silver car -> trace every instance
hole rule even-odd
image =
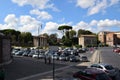
[[[93,67],[101,69],[107,73],[110,77],[112,77],[116,76],[116,72],[117,74],[116,70],[112,65],[100,63],[101,64],[93,64],[89,67]]]
[[[88,62],[89,61],[87,57],[88,56],[82,55],[84,56],[80,56],[80,61],[84,62]]]

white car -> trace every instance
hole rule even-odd
[[[31,56],[34,58],[41,58],[41,59],[45,57],[45,55],[40,53],[36,53]]]
[[[87,56],[83,55],[84,56],[80,56],[80,61],[85,62],[89,61],[88,60]]]
[[[65,61],[66,60],[66,56],[64,55],[60,55],[59,58],[59,60],[61,60]]]
[[[89,67],[93,67],[101,69],[107,73],[110,77],[114,77],[117,73],[116,70],[112,65],[100,63],[101,64],[93,64]]]

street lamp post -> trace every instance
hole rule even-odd
[[[38,60],[39,58],[39,49],[40,43],[39,32],[39,25],[38,28]],[[40,26],[42,29],[42,24]]]
[[[55,66],[54,57],[54,53],[53,55],[53,80],[55,80]]]

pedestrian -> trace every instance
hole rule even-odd
[[[50,65],[51,63],[51,57],[49,55],[48,59]]]
[[[0,66],[0,80],[4,80],[5,76],[5,72],[4,71],[3,66]]]
[[[46,54],[44,58],[45,64],[47,64],[47,59]]]

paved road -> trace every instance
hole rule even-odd
[[[103,63],[107,63],[113,65],[115,67],[119,68],[120,70],[120,55],[116,53],[114,53],[112,48],[101,48],[100,51],[100,59],[101,57],[100,62]]]
[[[40,61],[36,59],[29,58],[23,57],[14,57],[14,59],[12,63],[8,65],[5,66],[6,77],[5,80],[14,80],[28,76],[35,74],[42,73],[47,71],[51,71],[53,68],[52,64],[45,64],[45,63]],[[55,67],[58,68],[66,66],[67,65],[60,64],[56,64]]]
[[[48,78],[51,79],[53,78],[53,64],[46,64],[45,65],[44,60],[38,59],[40,60],[36,59],[35,59],[27,57],[14,57],[14,58],[13,62],[9,65],[5,66],[6,75],[6,79],[4,80],[39,80],[47,78],[48,80]],[[87,67],[88,66],[83,63],[82,64],[83,65],[78,65],[76,64],[80,64],[82,63],[80,62],[76,62],[78,63],[73,62],[63,61],[55,61],[55,70],[56,68],[55,74],[55,78],[72,78],[72,74],[77,71],[81,69],[83,69]],[[90,58],[93,54],[89,52],[83,54],[86,55],[87,55],[89,59],[90,59]]]

